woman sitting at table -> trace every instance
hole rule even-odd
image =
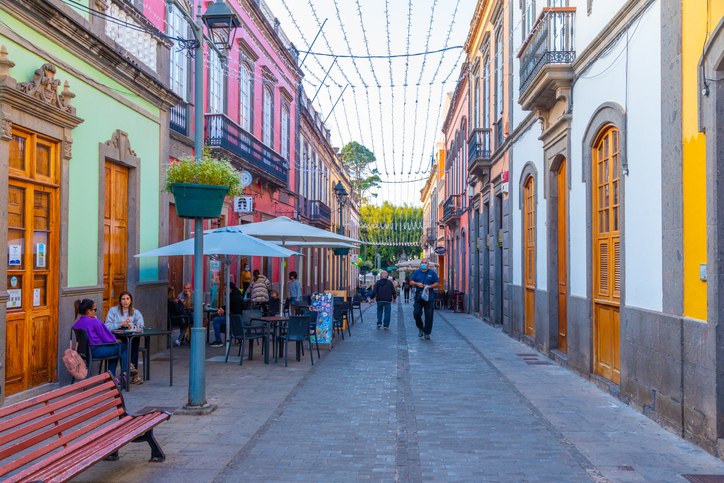
[[[133,303],[131,294],[127,291],[123,291],[119,297],[119,304],[110,308],[105,320],[106,327],[110,330],[128,330],[133,328],[140,329],[144,329],[144,320],[139,310],[133,308]],[[137,368],[140,338],[133,338],[131,342],[131,366],[132,384],[143,384],[143,379],[139,376]]]
[[[229,285],[230,289],[229,307],[231,315],[241,315],[243,310],[243,297],[241,292],[232,281]],[[222,307],[217,310],[218,316],[214,318],[212,322],[215,336],[215,341],[209,347],[221,347],[224,345],[221,341],[221,331],[226,329],[226,320],[225,311]]]
[[[97,309],[94,301],[89,299],[83,299],[74,301],[76,321],[73,326],[73,329],[83,329],[87,334],[93,358],[97,360],[104,360],[104,358],[121,354],[122,367],[126,368],[126,344],[118,342],[116,338],[104,324],[96,318],[96,313]],[[112,359],[108,361],[108,370],[115,375],[118,359]],[[112,343],[116,345],[99,346],[99,344]]]

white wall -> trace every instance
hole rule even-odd
[[[537,236],[536,243],[536,285],[539,290],[547,290],[547,271],[546,216],[546,201],[544,197],[543,180],[543,144],[538,138],[540,134],[540,128],[538,123],[534,123],[530,129],[521,135],[512,147],[513,160],[510,181],[510,194],[512,217],[512,224],[510,234],[513,268],[513,284],[522,286],[523,256],[524,242],[522,237],[523,223],[522,209],[520,203],[521,195],[520,191],[521,175],[526,164],[531,161],[535,166],[538,172],[536,183],[537,194],[536,219]]]
[[[606,102],[616,102],[625,108],[627,104],[626,87],[626,62],[628,57],[628,122],[627,157],[631,171],[625,180],[624,211],[626,305],[661,311],[662,307],[661,167],[660,104],[660,7],[657,1],[630,30],[628,56],[626,52],[626,35],[607,56],[598,60],[574,86],[573,95],[572,152],[571,166],[572,186],[570,196],[570,293],[585,298],[587,282],[586,249],[586,196],[585,185],[582,181],[582,142],[586,127],[599,106]],[[605,2],[594,2],[594,15],[598,7],[604,9]],[[622,2],[610,1],[618,6]]]
[[[576,8],[576,31],[574,32],[576,49],[578,53],[582,52],[625,4],[627,0],[593,0],[591,16],[587,14],[587,0],[569,0],[569,5]]]

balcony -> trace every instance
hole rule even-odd
[[[464,209],[462,207],[462,202],[460,195],[450,195],[446,200],[443,205],[443,223],[450,225],[455,223],[460,217],[464,213]]]
[[[479,128],[472,131],[468,140],[468,173],[472,176],[481,176],[488,171],[491,165],[491,151],[490,140],[491,130],[487,128]]]
[[[324,203],[318,200],[308,200],[309,205],[309,209],[308,211],[310,219],[313,224],[319,224],[323,225],[323,228],[328,229],[331,225],[331,209]]]
[[[170,110],[170,129],[187,137],[190,135],[188,121],[189,117],[188,112],[188,104],[182,101]]]
[[[279,187],[286,187],[288,182],[288,162],[278,154],[266,146],[226,116],[222,114],[205,114],[205,145],[214,150],[222,150],[228,155],[241,162],[242,167],[252,172],[255,177],[259,177]]]
[[[426,237],[425,242],[431,246],[435,246],[437,237],[437,228],[435,227],[431,227],[426,229]]]
[[[520,103],[524,110],[550,110],[560,97],[560,91],[570,89],[574,75],[572,64],[576,56],[574,45],[575,8],[544,8],[518,55],[520,62]]]

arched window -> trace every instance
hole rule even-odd
[[[594,183],[593,188],[595,209],[593,218],[594,226],[595,252],[598,256],[593,259],[596,266],[596,298],[605,299],[612,302],[617,301],[620,295],[620,189],[619,130],[613,126],[609,126],[599,137],[593,152]]]
[[[501,26],[496,33],[496,110],[495,114],[496,118],[502,116],[504,105],[504,75],[505,67],[503,29]]]
[[[252,94],[253,90],[253,77],[252,72],[248,65],[242,63],[240,71],[240,124],[242,128],[248,132],[252,132],[252,124],[253,98]]]
[[[525,333],[531,337],[535,337],[535,293],[536,279],[535,268],[536,256],[535,251],[536,247],[535,204],[535,180],[533,176],[529,176],[526,181],[524,187],[524,273],[525,295]]]
[[[283,158],[287,159],[289,158],[290,144],[290,116],[289,107],[286,103],[282,106],[281,117],[281,154]]]
[[[272,126],[273,112],[273,92],[269,86],[265,86],[263,90],[263,115],[262,136],[262,140],[264,144],[273,149],[273,130]]]

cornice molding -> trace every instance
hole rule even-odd
[[[239,38],[238,41],[239,48],[242,56],[246,58],[245,60],[253,65],[259,58],[259,56],[248,43],[244,38]]]
[[[123,55],[113,47],[111,42],[100,29],[82,17],[70,7],[57,0],[0,0],[0,9],[12,16],[56,44],[61,45],[71,54],[112,78],[131,92],[158,107],[169,109],[183,100],[173,92],[139,63]],[[19,43],[49,59],[51,57],[5,26],[0,25],[0,32],[11,32],[13,37],[22,39]],[[81,74],[81,78],[88,78],[86,74]]]

